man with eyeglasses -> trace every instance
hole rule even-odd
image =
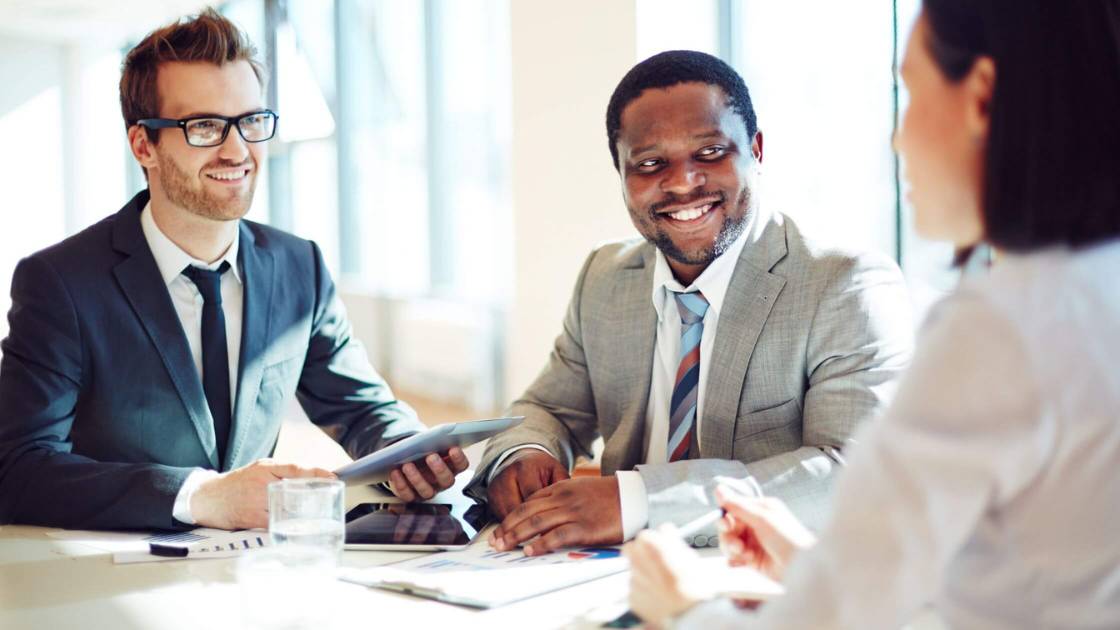
[[[131,151],[147,177],[148,187],[116,213],[76,235],[21,261],[13,277],[9,337],[3,341],[0,368],[0,522],[88,528],[177,528],[195,524],[229,529],[267,526],[267,483],[285,477],[333,476],[329,471],[270,460],[283,416],[294,394],[311,420],[356,458],[423,429],[413,410],[397,400],[371,366],[350,325],[316,244],[242,218],[250,207],[266,141],[277,132],[278,115],[262,106],[263,70],[249,41],[232,23],[210,9],[153,32],[126,56],[119,89]],[[458,448],[392,472],[390,488],[403,499],[427,498],[450,486],[468,462]]]

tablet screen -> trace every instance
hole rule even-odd
[[[476,505],[460,516],[453,511],[451,504],[362,503],[358,505],[346,514],[345,545],[426,545],[455,546],[468,544],[477,534],[484,524],[485,510]]]

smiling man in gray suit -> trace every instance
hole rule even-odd
[[[533,555],[570,545],[620,543],[644,527],[688,520],[711,509],[715,477],[736,478],[752,491],[783,498],[808,523],[821,523],[831,483],[843,462],[841,452],[861,422],[871,419],[884,404],[892,381],[907,364],[911,343],[909,303],[898,267],[883,257],[827,248],[806,238],[786,216],[765,210],[756,195],[764,144],[744,82],[730,67],[708,54],[675,50],[652,57],[633,68],[615,90],[606,114],[609,143],[631,217],[643,240],[609,244],[596,249],[586,260],[549,363],[510,412],[527,417],[522,426],[491,441],[469,490],[504,520],[490,541],[503,550],[529,540],[524,550]],[[593,440],[605,437],[601,477],[567,478],[577,455],[590,456]],[[693,539],[694,545],[714,542],[711,529]]]

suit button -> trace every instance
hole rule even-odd
[[[708,537],[704,535],[696,535],[693,539],[692,543],[694,547],[703,547],[708,546]]]

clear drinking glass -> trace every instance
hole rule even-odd
[[[344,482],[337,480],[314,478],[296,478],[277,481],[269,484],[269,531],[272,545],[278,549],[290,549],[300,554],[314,549],[336,562],[344,543]]]

